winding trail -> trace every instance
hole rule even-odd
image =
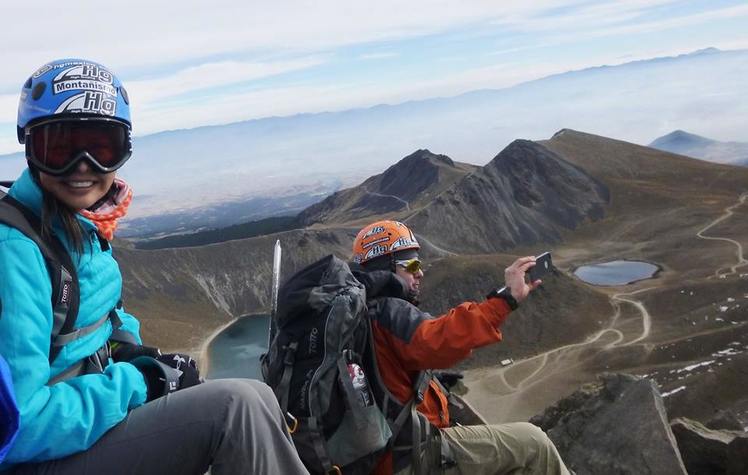
[[[382,194],[377,192],[373,192],[368,189],[369,188],[363,187],[364,191],[369,194],[376,196],[383,197],[393,198],[402,203],[405,205],[407,211],[411,210],[409,202],[395,195],[386,194]]]
[[[419,241],[425,243],[439,252],[450,256],[454,256],[458,254],[438,246],[426,238],[422,235],[418,235],[417,238]]]
[[[642,316],[642,333],[636,338],[619,346],[626,346],[637,343],[645,339],[649,336],[651,329],[651,316],[641,301],[625,298],[622,296],[629,296],[648,291],[658,287],[656,286],[640,289],[632,292],[615,294],[611,298],[611,302],[625,302],[630,304],[637,308]],[[617,315],[620,315],[620,304],[614,303],[614,305],[618,305]]]
[[[736,273],[738,268],[745,266],[748,262],[745,258],[742,244],[739,242],[732,239],[722,237],[706,236],[703,233],[714,226],[730,217],[734,214],[734,209],[745,203],[748,198],[748,191],[739,197],[738,202],[724,209],[724,214],[714,220],[696,233],[697,237],[707,240],[712,240],[725,241],[733,244],[737,247],[736,254],[738,260],[737,264],[730,267],[730,272],[723,274],[720,272],[722,268],[717,269],[715,272],[715,276],[719,278]]]
[[[564,345],[516,362],[512,365],[498,370],[493,376],[487,376],[483,373],[481,379],[486,380],[489,385],[499,383],[504,387],[494,388],[499,394],[520,396],[520,391],[541,381],[546,378],[555,374],[556,363],[568,356],[573,358],[572,352],[577,352],[596,344],[608,334],[615,335],[615,339],[598,346],[602,351],[642,344],[650,336],[652,325],[652,317],[642,302],[631,297],[660,287],[652,286],[633,291],[613,294],[610,298],[614,311],[607,328],[602,329],[581,342]],[[718,269],[715,275],[727,275],[736,273],[737,268],[748,264],[743,255],[743,245],[732,239],[721,237],[703,236],[704,232],[733,215],[735,208],[744,204],[748,198],[748,193],[743,193],[735,204],[725,208],[724,213],[696,233],[697,237],[704,239],[726,241],[737,246],[737,264],[731,267],[731,273],[720,274]],[[641,324],[641,332],[626,342],[626,336],[620,327],[632,322],[631,317],[619,322],[622,312],[621,307],[623,303],[632,305],[640,314]],[[563,365],[564,370],[584,364],[584,360],[578,357],[573,365]],[[511,376],[514,372],[521,375],[517,382],[510,382]]]

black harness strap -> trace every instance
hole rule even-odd
[[[295,353],[298,347],[298,342],[292,342],[285,348],[285,352],[283,357],[284,367],[281,381],[275,390],[276,397],[278,398],[280,407],[285,414],[288,410],[288,406],[290,386],[291,379],[293,372],[293,367],[295,360]]]
[[[52,281],[53,293],[52,297],[53,313],[54,317],[49,357],[50,364],[55,360],[62,347],[54,344],[58,335],[64,335],[72,332],[77,318],[79,303],[78,279],[75,267],[68,253],[58,238],[53,234],[49,235],[47,239],[42,239],[42,227],[40,219],[26,207],[8,195],[4,195],[0,200],[0,221],[19,230],[38,246],[47,263]]]

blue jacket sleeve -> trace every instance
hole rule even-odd
[[[0,319],[0,340],[3,354],[10,367],[20,414],[20,428],[18,436],[6,459],[7,463],[48,460],[63,457],[90,447],[107,431],[122,420],[130,409],[143,404],[146,399],[146,387],[143,377],[136,368],[126,362],[109,365],[104,373],[81,376],[51,386],[45,386],[51,374],[48,359],[52,321],[51,298],[51,285],[45,263],[36,245],[15,231],[6,229],[0,243],[0,297],[2,304]]]

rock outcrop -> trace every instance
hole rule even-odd
[[[650,380],[622,374],[606,374],[601,376],[598,383],[587,385],[530,420],[544,430],[553,441],[568,466],[578,474],[633,474],[682,475],[687,473],[674,436],[670,428],[660,393],[655,383]]]
[[[670,424],[676,439],[686,468],[689,474],[717,474],[736,475],[748,473],[748,434],[742,431],[720,430],[711,430],[698,422],[685,418],[677,418]]]

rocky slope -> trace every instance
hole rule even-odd
[[[387,214],[392,216],[410,212],[428,203],[437,195],[477,167],[467,164],[455,162],[445,155],[434,154],[427,150],[419,150],[404,158],[381,174],[370,177],[360,185],[337,192],[320,202],[309,207],[300,213],[298,217],[300,224],[309,226],[318,222],[328,225],[353,221],[360,222],[370,217]]]
[[[326,254],[333,253],[347,257],[355,230],[296,230],[278,234],[197,247],[147,251],[131,249],[114,249],[123,274],[125,307],[140,318],[147,340],[167,348],[197,348],[215,328],[243,314],[268,310],[269,302],[273,248],[276,239],[280,239],[283,249],[282,269],[285,277]]]
[[[561,230],[573,229],[584,221],[601,219],[609,197],[607,188],[600,182],[552,151],[534,142],[523,140],[513,142],[485,166],[464,178],[439,196],[428,205],[405,219],[407,223],[438,246],[457,253],[498,252],[522,245],[559,242],[561,238]]]

